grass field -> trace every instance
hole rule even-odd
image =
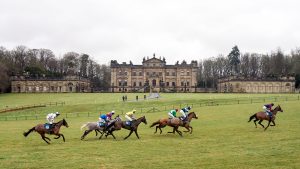
[[[37,133],[32,133],[26,138],[21,134],[39,123],[44,123],[46,119],[28,120],[18,120],[0,121],[0,160],[1,168],[137,168],[238,168],[300,168],[300,100],[288,98],[298,98],[300,95],[228,94],[161,94],[162,98],[157,100],[138,101],[131,101],[124,103],[120,101],[122,94],[0,94],[0,109],[25,105],[59,101],[64,101],[66,105],[31,109],[15,112],[1,113],[0,117],[20,116],[37,114],[44,117],[50,112],[59,111],[63,114],[56,120],[59,120],[68,113],[83,113],[78,116],[67,116],[66,120],[70,124],[69,128],[62,128],[61,132],[65,135],[66,141],[52,139],[51,144],[47,145]],[[140,141],[134,134],[126,140],[122,140],[130,131],[123,130],[115,132],[116,140],[110,137],[99,140],[94,133],[90,133],[83,142],[79,139],[82,134],[80,127],[85,122],[97,120],[99,112],[105,112],[113,109],[123,117],[121,111],[125,112],[134,108],[138,110],[137,117],[145,115],[147,119],[148,125],[140,124],[139,129]],[[163,134],[153,134],[155,128],[149,128],[150,124],[162,117],[167,117],[167,109],[182,106],[187,104],[193,104],[193,109],[200,118],[191,122],[194,129],[193,134],[185,134],[182,138],[177,135],[169,134],[170,128],[163,129]],[[275,105],[280,104],[284,112],[279,112],[276,120],[277,126],[271,127],[265,132],[262,128],[255,128],[253,122],[248,123],[249,116],[260,110],[264,102],[274,101]],[[226,100],[240,100],[234,104],[219,104],[212,106],[197,104],[207,100],[213,100],[219,103],[227,103]],[[136,94],[127,94],[129,100],[133,100]],[[91,117],[81,115],[87,112],[91,112]],[[154,107],[158,107],[156,111],[148,111]],[[138,94],[139,98],[143,98],[143,94]],[[275,103],[274,97],[278,98]]]

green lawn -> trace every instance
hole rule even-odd
[[[54,106],[0,114],[0,117],[20,117],[26,115],[40,115],[37,120],[0,120],[0,160],[1,168],[127,168],[232,168],[300,168],[300,162],[300,102],[297,95],[231,94],[161,94],[161,98],[157,100],[138,101],[130,101],[125,103],[121,101],[122,94],[103,94],[0,94],[0,108],[58,101],[63,101],[67,104],[60,106]],[[122,140],[130,131],[123,130],[115,132],[116,140],[111,137],[98,140],[94,133],[90,133],[83,142],[79,139],[82,134],[80,126],[86,122],[97,120],[99,112],[105,112],[113,109],[125,119],[121,113],[128,111],[133,108],[137,109],[137,116],[146,115],[148,125],[141,124],[139,130],[140,140],[133,134],[126,140]],[[191,123],[194,129],[193,134],[185,134],[182,138],[176,134],[168,134],[169,128],[163,129],[163,134],[153,134],[155,128],[149,128],[150,124],[162,117],[167,117],[167,112],[170,108],[182,106],[187,104],[192,105],[199,118]],[[51,144],[47,145],[37,133],[31,133],[26,139],[21,133],[39,123],[44,123],[46,114],[53,111],[60,111],[62,115],[57,120],[65,116],[70,128],[62,128],[61,132],[65,135],[66,141],[52,139]],[[255,128],[253,122],[247,123],[249,116],[262,109],[263,101],[273,101],[275,105],[280,104],[284,112],[279,112],[276,121],[278,126],[272,127],[265,131],[261,128]],[[208,100],[214,100],[214,106],[209,106],[204,103]],[[127,94],[129,100],[134,100],[136,94]],[[139,93],[139,98],[143,98],[143,94]],[[90,118],[86,115],[90,111]],[[156,111],[150,111],[154,107]],[[236,101],[231,102],[232,98]]]

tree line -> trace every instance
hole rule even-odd
[[[31,49],[24,46],[18,46],[10,51],[3,47],[0,47],[0,93],[6,92],[10,92],[10,76],[19,75],[23,75],[29,78],[59,78],[69,74],[78,75],[90,79],[94,90],[102,90],[107,91],[110,86],[110,66],[103,64],[101,65],[97,63],[87,54],[81,54],[74,52],[67,52],[60,58],[56,57],[52,51],[48,49]],[[289,54],[285,54],[279,49],[268,54],[248,53],[241,53],[238,48],[238,46],[234,46],[231,51],[227,56],[221,55],[202,60],[199,62],[198,77],[198,87],[205,88],[216,88],[218,79],[232,75],[236,75],[242,77],[251,79],[255,78],[259,78],[263,79],[268,78],[278,78],[282,76],[294,76],[296,79],[296,87],[299,87],[300,81],[300,48],[293,49]]]
[[[296,84],[295,87],[299,87],[300,81],[300,47],[293,50],[288,54],[283,53],[280,48],[274,51],[269,54],[247,53],[242,54],[239,50],[238,46],[234,46],[231,51],[227,56],[221,55],[200,61],[199,65],[198,82],[198,87],[211,88],[217,88],[217,80],[220,78],[229,76],[234,75],[245,78],[252,79],[267,79],[269,78],[274,79],[278,78],[282,76],[294,76],[296,80]]]
[[[3,47],[0,47],[0,93],[5,92],[10,92],[10,76],[22,75],[28,78],[60,78],[68,74],[78,75],[86,78],[90,79],[92,83],[92,88],[95,90],[107,90],[110,85],[110,67],[104,64],[101,65],[97,63],[87,54],[81,54],[74,52],[68,52],[64,54],[61,58],[56,57],[52,51],[48,49],[31,49],[24,46],[18,46],[10,51]]]

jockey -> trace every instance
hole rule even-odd
[[[106,122],[107,116],[105,114],[101,114],[99,117],[99,126],[101,127],[105,127],[106,126]]]
[[[178,109],[174,109],[176,110],[170,110],[172,111],[168,112],[169,118],[170,119],[177,117],[176,116],[177,111],[178,113]]]
[[[188,113],[191,109],[191,108],[189,105],[188,107],[182,108],[180,111],[181,115],[182,113],[182,118],[180,119],[185,120],[186,118]]]
[[[46,117],[47,120],[49,124],[49,129],[53,128],[52,127],[53,122],[54,124],[54,119],[61,114],[58,112],[54,112],[56,113],[49,113]]]
[[[115,113],[114,109],[113,111],[109,112],[106,114],[107,118],[106,121],[111,121],[112,119],[112,117]]]
[[[134,119],[135,121],[134,113],[135,115],[136,110],[132,110],[132,111],[126,113],[125,116],[125,117],[127,120],[128,121],[131,123]]]
[[[263,110],[267,113],[266,114],[270,116],[270,121],[272,118],[272,111],[271,113],[272,109],[272,105],[273,107],[274,105],[272,102],[271,104],[267,104],[263,106]]]

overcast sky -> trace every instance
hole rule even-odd
[[[146,0],[46,0],[0,0],[0,45],[10,50],[19,45],[24,45],[30,48],[42,48],[51,49],[59,58],[65,53],[71,51],[88,54],[100,64],[107,64],[113,59],[120,62],[132,60],[133,64],[141,64],[143,56],[152,56],[155,52],[157,57],[164,56],[168,64],[173,64],[178,60],[182,61],[184,59],[189,62],[222,54],[227,55],[233,46],[237,45],[242,53],[248,52],[269,53],[279,47],[286,53],[300,46],[300,0]]]

